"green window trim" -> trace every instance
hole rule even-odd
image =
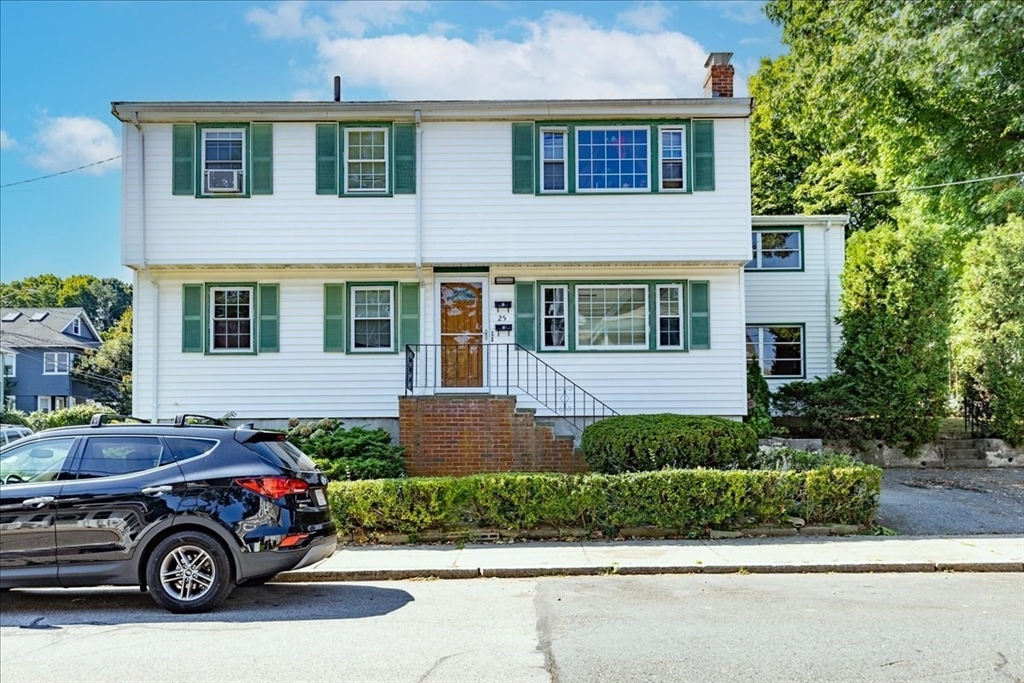
[[[338,165],[339,153],[339,125],[333,124],[316,124],[315,129],[315,144],[316,162],[315,166],[316,178],[316,195],[339,195],[339,169]]]
[[[257,314],[258,326],[257,347],[259,353],[280,352],[280,334],[279,313],[280,309],[279,290],[279,284],[259,283],[257,297]]]
[[[196,132],[194,124],[173,124],[172,129],[172,194],[178,196],[195,196],[195,138]]]
[[[513,193],[549,196],[606,195],[626,196],[655,194],[678,195],[714,189],[713,127],[711,136],[702,138],[703,143],[711,145],[710,154],[700,157],[706,170],[710,172],[710,180],[701,176],[701,186],[698,186],[694,152],[694,125],[700,121],[689,119],[617,119],[593,121],[551,120],[513,123]],[[649,185],[646,190],[633,191],[615,190],[610,191],[592,190],[577,190],[577,128],[607,128],[611,127],[642,128],[648,131],[649,151],[648,155]],[[681,128],[687,149],[684,155],[685,165],[685,185],[683,189],[661,188],[661,166],[660,161],[661,129]],[[540,133],[545,130],[566,131],[566,168],[567,182],[565,191],[543,190],[543,152],[540,148],[543,139]],[[531,163],[530,172],[526,173],[523,165],[528,159]],[[529,154],[524,153],[527,139],[531,145]],[[713,121],[707,120],[702,123],[713,125]]]
[[[687,308],[689,315],[686,335],[689,339],[688,348],[694,350],[706,350],[711,348],[710,309],[710,281],[689,281],[687,289]]]
[[[204,284],[204,321],[205,355],[212,356],[244,356],[257,355],[259,351],[259,333],[260,319],[258,282],[210,282]],[[212,292],[216,289],[250,289],[252,293],[252,308],[250,320],[251,350],[214,350],[213,345],[211,325],[212,321],[211,300]]]
[[[514,321],[515,341],[520,347],[532,351],[537,349],[537,326],[536,319],[538,290],[536,282],[518,281],[515,284],[515,317]]]
[[[182,352],[218,356],[246,356],[280,351],[280,286],[275,283],[236,282],[183,283],[182,290]],[[211,293],[215,289],[248,289],[252,291],[250,324],[251,350],[214,350],[211,337],[212,329]]]
[[[355,355],[382,355],[395,354],[399,353],[398,340],[400,318],[397,299],[398,293],[398,281],[375,281],[371,282],[353,281],[346,283],[346,305],[349,315],[346,321],[346,334],[348,341],[346,352]],[[352,300],[354,292],[362,288],[379,289],[391,289],[390,313],[391,343],[389,349],[357,350],[354,345],[354,326],[356,319]]]
[[[253,123],[250,127],[250,161],[251,195],[273,195],[273,125],[268,123]]]
[[[182,288],[182,353],[205,353],[204,312],[204,286],[200,284],[185,284]]]
[[[695,120],[692,127],[691,154],[693,177],[693,191],[715,191],[714,134],[714,120]]]
[[[545,280],[534,283],[517,283],[517,309],[516,330],[517,342],[524,346],[519,340],[523,323],[530,320],[530,333],[536,341],[533,350],[538,353],[672,353],[687,352],[695,348],[690,342],[690,292],[693,285],[708,285],[706,281],[698,281],[666,279],[617,279],[613,280]],[[641,285],[646,288],[646,303],[647,343],[645,348],[590,347],[578,348],[577,311],[577,287],[607,287]],[[543,292],[546,287],[565,287],[568,293],[566,305],[566,328],[567,344],[563,348],[543,348]],[[679,286],[682,299],[680,303],[681,324],[685,326],[681,333],[679,346],[659,346],[658,303],[658,290],[660,286]],[[533,294],[533,312],[520,321],[519,303],[519,284],[535,287]]]
[[[345,318],[346,306],[346,288],[344,283],[330,283],[324,285],[324,351],[330,353],[345,352],[346,348]]]
[[[329,353],[342,353],[360,356],[396,355],[405,352],[406,345],[420,344],[420,285],[415,282],[381,281],[348,281],[324,284],[324,352]],[[358,350],[354,348],[354,333],[353,292],[362,288],[388,288],[391,292],[391,349]]]
[[[743,267],[746,272],[773,272],[777,273],[782,272],[805,272],[805,258],[806,252],[805,231],[804,226],[795,225],[793,226],[761,226],[752,228],[752,234],[765,233],[781,233],[794,232],[799,234],[799,249],[800,263],[799,267],[774,268],[768,267],[768,268],[750,265],[757,261],[758,253],[752,253],[752,260]]]
[[[419,344],[421,339],[420,326],[420,316],[421,294],[419,283],[400,283],[398,294],[399,301],[398,306],[400,320],[398,334],[399,338],[398,351],[404,353],[407,346]]]
[[[373,121],[367,122],[347,121],[335,123],[321,123],[316,125],[315,145],[316,149],[316,195],[333,195],[346,198],[378,198],[406,194],[417,194],[416,130],[414,123]],[[385,134],[386,191],[352,191],[347,188],[347,165],[348,133],[357,129],[370,130],[383,130]]]
[[[806,323],[800,322],[747,322],[744,326],[744,339],[745,345],[750,343],[746,335],[748,328],[754,328],[761,329],[777,327],[794,328],[800,328],[800,353],[801,373],[798,375],[771,375],[765,373],[762,363],[762,359],[758,357],[758,362],[761,367],[763,376],[768,380],[795,380],[806,379],[807,375],[807,354]],[[763,343],[759,338],[759,344]]]
[[[203,199],[228,199],[251,198],[251,188],[253,163],[252,156],[252,146],[251,123],[195,123],[195,160],[194,165],[195,197]],[[244,131],[243,140],[244,149],[243,154],[243,186],[240,192],[218,193],[204,192],[204,131],[231,129]]]

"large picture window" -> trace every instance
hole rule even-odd
[[[250,352],[254,350],[253,341],[254,291],[252,287],[233,288],[229,287],[211,287],[210,295],[210,352]]]
[[[394,347],[394,288],[377,286],[353,286],[351,290],[352,330],[352,350],[356,352],[381,351],[392,351]]]
[[[798,378],[804,376],[803,335],[803,327],[799,325],[781,325],[777,326],[746,326],[747,358],[756,358],[765,377],[774,378]]]
[[[752,254],[753,258],[746,266],[746,270],[799,270],[803,267],[802,254],[802,233],[798,230],[754,230],[751,234]]]
[[[386,194],[388,190],[388,147],[387,130],[383,128],[346,128],[344,146],[345,154],[345,172],[344,191],[348,194]]]
[[[606,348],[611,347],[622,349],[647,349],[648,345],[647,287],[642,285],[614,285],[588,286],[578,285],[576,289],[576,332],[578,349]]]
[[[607,191],[614,192],[648,192],[650,187],[649,127],[617,127],[605,128],[579,127],[575,129],[577,162],[576,175],[576,189],[581,192]]]

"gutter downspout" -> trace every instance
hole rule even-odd
[[[160,337],[159,328],[159,284],[148,267],[147,252],[146,210],[144,132],[139,122],[137,110],[132,114],[132,122],[138,133],[138,151],[139,220],[142,261],[142,270],[147,276],[154,288],[154,299],[152,311],[153,319],[152,379],[151,394],[151,412],[150,419],[156,422],[158,418],[158,414],[159,344]],[[133,325],[133,338],[136,332]]]
[[[826,222],[824,234],[824,246],[825,256],[824,260],[825,270],[825,297],[826,331],[827,376],[831,376],[834,368],[833,345],[833,322],[831,298],[831,271],[829,237],[832,223],[830,220]]]
[[[426,321],[426,302],[428,298],[425,293],[425,278],[423,268],[423,167],[421,109],[416,109],[414,113],[416,148],[415,228],[415,263],[417,279],[420,288],[419,307],[419,318],[422,331],[423,321]]]

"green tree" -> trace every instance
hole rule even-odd
[[[101,333],[116,323],[132,303],[132,286],[116,278],[99,278],[89,275],[76,275],[63,279],[51,274],[46,274],[4,284],[0,282],[0,301],[3,307],[41,308],[60,307],[82,307],[96,328]]]
[[[973,383],[990,402],[992,410],[992,428],[995,433],[1016,444],[1024,443],[1024,218],[1012,217],[1006,224],[987,229],[981,237],[967,246],[964,253],[964,272],[958,283],[959,295],[954,313],[952,338],[959,389],[962,393]]]
[[[122,414],[130,414],[132,403],[132,326],[133,320],[132,309],[128,308],[116,325],[103,332],[103,344],[97,349],[82,354],[76,362],[73,373],[75,378],[90,386],[96,393],[96,400],[110,406]]]

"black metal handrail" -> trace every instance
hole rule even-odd
[[[971,380],[966,387],[963,398],[963,411],[965,431],[969,433],[972,438],[981,438],[991,436],[991,423],[993,412],[991,403],[980,389],[975,381]]]
[[[502,391],[505,395],[521,394],[526,395],[581,432],[585,426],[599,419],[619,415],[616,411],[568,378],[529,350],[516,343],[418,344],[406,346],[405,381],[406,395],[415,394],[419,389],[433,393],[439,389],[483,389]]]

